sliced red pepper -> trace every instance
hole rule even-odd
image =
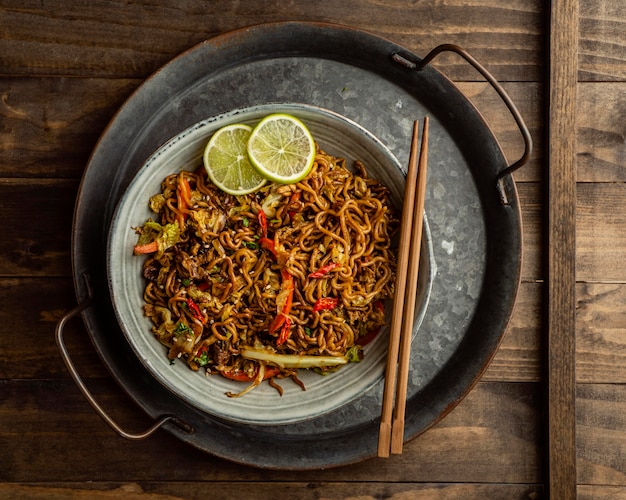
[[[177,203],[179,212],[177,215],[177,219],[182,230],[187,214],[183,211],[191,208],[191,189],[189,183],[185,177],[181,173],[178,178],[177,193]]]
[[[133,250],[133,253],[136,255],[147,254],[154,253],[158,251],[158,245],[157,241],[155,241],[142,245],[136,245]]]
[[[288,338],[289,338],[291,330],[291,318],[287,316],[286,316],[276,343],[277,345],[281,345],[285,343]]]
[[[364,346],[370,343],[380,332],[382,327],[380,326],[374,328],[356,340],[355,343],[359,345]],[[384,304],[382,300],[376,300],[373,305],[374,309],[382,313],[384,312]]]
[[[249,377],[245,372],[241,371],[234,372],[220,372],[221,375],[228,379],[236,381],[247,382],[251,382],[255,380],[256,376]],[[275,377],[281,373],[280,369],[275,367],[270,367],[266,366],[264,375],[263,380]]]
[[[267,233],[268,227],[267,222],[267,218],[263,210],[260,210],[258,214],[258,221],[261,228],[262,238],[267,238]]]
[[[339,299],[334,297],[324,297],[317,300],[313,308],[313,312],[317,312],[325,310],[331,310],[337,307]]]
[[[380,325],[379,327],[374,328],[368,332],[364,335],[356,339],[355,344],[359,345],[364,346],[370,343],[379,333],[381,329]]]
[[[197,286],[198,290],[203,291],[205,291],[210,288],[211,284],[207,281],[204,281],[197,284]]]
[[[295,191],[297,192],[292,193],[288,205],[291,209],[291,205],[298,201],[300,199],[301,193],[300,191]],[[287,211],[290,218],[292,221],[296,213],[296,211],[292,209]]]
[[[205,320],[201,312],[199,307],[192,298],[188,297],[186,300],[187,305],[192,315],[195,319],[197,319],[203,323],[205,322]]]
[[[180,194],[181,200],[184,204],[184,208],[191,208],[192,204],[191,199],[191,188],[189,183],[187,179],[181,174],[179,177],[177,189]]]
[[[275,241],[266,237],[262,237],[259,239],[259,243],[261,247],[267,250],[272,254],[275,259],[277,255],[276,252]]]
[[[332,269],[336,268],[340,264],[333,262],[323,266],[316,271],[312,272],[308,275],[311,278],[321,278],[326,276]]]
[[[279,329],[285,322],[288,318],[288,315],[291,310],[293,300],[294,286],[293,276],[285,269],[281,269],[282,282],[281,285],[281,290],[276,298],[277,311],[277,315],[269,328],[269,332],[273,333]]]

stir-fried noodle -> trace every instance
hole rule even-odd
[[[153,334],[169,349],[168,356],[171,360],[182,359],[194,370],[205,369],[209,374],[220,373],[228,378],[254,382],[243,393],[266,379],[283,394],[273,379],[290,377],[302,385],[296,377],[297,369],[313,367],[323,372],[330,371],[347,362],[361,360],[362,346],[385,321],[383,301],[393,296],[395,260],[390,241],[397,224],[386,187],[368,177],[362,164],[355,161],[354,174],[346,168],[345,161],[318,150],[312,171],[304,180],[292,185],[268,184],[256,192],[245,196],[234,196],[224,193],[213,185],[202,168],[170,175],[162,181],[161,192],[151,198],[150,207],[158,216],[136,229],[140,236],[134,253],[148,255],[143,266],[145,313],[153,322]]]

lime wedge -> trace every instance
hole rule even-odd
[[[253,127],[243,124],[232,124],[221,128],[214,133],[205,147],[203,158],[205,168],[209,177],[217,187],[229,194],[236,195],[243,195],[255,191],[266,183],[266,178],[261,175],[250,163],[247,151],[247,144]]]
[[[247,147],[249,157],[252,164],[263,176],[275,182],[285,184],[297,182],[306,176],[311,169],[315,158],[315,142],[309,130],[299,119],[287,114],[278,113],[266,116],[255,126],[250,136]]]

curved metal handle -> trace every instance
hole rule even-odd
[[[480,73],[492,86],[501,98],[511,113],[522,135],[525,145],[525,149],[521,158],[500,172],[496,178],[499,180],[510,174],[525,164],[529,160],[533,147],[531,135],[519,111],[503,88],[490,72],[463,48],[457,45],[451,44],[444,44],[433,48],[418,64],[410,61],[398,53],[392,55],[393,60],[405,66],[418,71],[422,70],[438,55],[443,52],[454,52],[460,56]]]
[[[57,346],[68,369],[74,381],[84,396],[93,408],[106,423],[119,435],[124,438],[131,440],[140,440],[148,437],[161,427],[167,422],[171,422],[181,429],[184,433],[193,433],[193,428],[173,415],[166,415],[160,418],[155,424],[145,431],[140,433],[131,433],[124,430],[115,422],[114,422],[97,402],[81,378],[72,361],[63,340],[63,331],[67,321],[92,305],[93,300],[90,292],[89,298],[74,308],[62,317],[58,323],[55,330],[55,335]]]

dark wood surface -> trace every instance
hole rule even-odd
[[[0,247],[0,498],[337,498],[539,498],[548,494],[550,484],[545,366],[547,257],[547,122],[549,27],[546,3],[539,0],[418,2],[388,0],[212,2],[32,1],[0,0],[0,208],[5,224]],[[502,345],[482,380],[444,420],[406,445],[403,455],[323,471],[293,472],[256,470],[199,453],[162,430],[145,441],[131,442],[118,437],[92,410],[71,380],[55,346],[54,329],[61,316],[76,305],[70,266],[72,213],[80,179],[96,141],[119,106],[152,72],[194,44],[228,30],[258,23],[284,20],[312,20],[347,24],[389,38],[422,56],[439,43],[458,43],[468,50],[500,80],[528,123],[536,145],[529,163],[515,174],[522,206],[524,261],[518,302]],[[582,499],[626,497],[626,315],[626,231],[626,125],[626,4],[620,0],[579,0],[578,80],[576,84],[576,239],[575,332],[576,340],[575,433],[577,494]],[[103,406],[127,429],[141,430],[151,423],[110,377],[95,352],[80,320],[72,320],[66,330],[66,342],[78,369]],[[519,157],[523,144],[513,121],[487,83],[455,57],[442,57],[436,64],[478,105],[511,160]]]
[[[578,53],[578,0],[557,0],[550,3],[548,84],[547,153],[546,162],[549,166],[547,178],[547,232],[546,249],[547,272],[546,303],[547,329],[544,345],[547,369],[546,390],[548,447],[548,489],[550,498],[573,500],[576,496],[575,385],[575,337],[572,333],[576,325],[575,298],[575,252],[576,192],[576,109]]]

